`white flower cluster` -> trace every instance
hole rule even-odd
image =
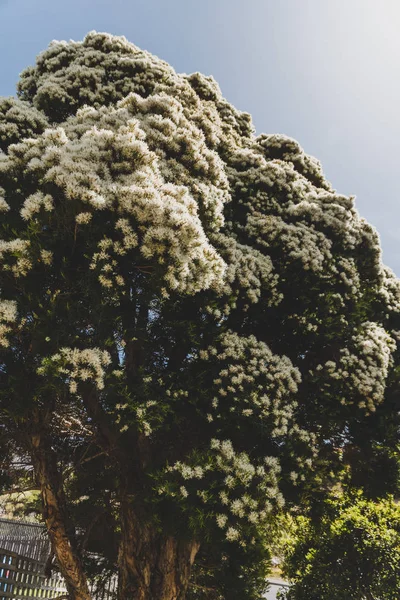
[[[387,312],[396,313],[400,312],[400,280],[396,276],[392,270],[383,266],[380,274],[381,284],[378,291],[379,295],[382,299]]]
[[[208,287],[223,289],[226,296],[232,292],[231,307],[242,289],[250,303],[254,303],[266,292],[273,303],[280,300],[279,283],[280,267],[291,263],[345,286],[344,295],[359,293],[358,264],[348,254],[366,246],[374,257],[376,277],[381,271],[379,241],[374,231],[355,211],[352,198],[337,194],[325,179],[318,161],[307,155],[295,140],[282,135],[255,135],[249,115],[238,111],[224,99],[215,81],[198,73],[186,76],[178,75],[169,65],[121,38],[90,32],[82,42],[54,42],[22,76],[19,86],[19,110],[31,103],[52,121],[66,121],[58,134],[48,131],[48,145],[34,156],[25,148],[31,165],[42,166],[45,180],[56,181],[70,199],[79,198],[93,209],[106,209],[130,213],[135,222],[130,224],[138,238],[138,248],[144,257],[164,267],[166,289],[192,293]],[[233,207],[244,206],[245,228],[240,231],[236,217],[229,224],[230,247],[226,248],[225,239],[206,237],[223,226],[223,212],[231,201]],[[115,268],[113,278],[100,271],[106,265],[99,265],[99,280],[104,287],[113,287],[120,272]],[[77,224],[89,224],[92,211],[76,214]],[[224,254],[229,267],[223,284],[224,264],[220,256]],[[177,203],[182,204],[178,221],[170,216],[178,210]],[[137,198],[137,209],[133,210],[132,194]],[[64,153],[59,149],[62,144],[69,145]],[[335,259],[342,253],[343,264]],[[226,303],[223,311],[230,312]],[[17,155],[22,159],[22,148]]]
[[[38,134],[43,132],[48,125],[47,120],[44,115],[29,103],[21,101],[20,99],[12,97],[0,98],[0,150],[6,151],[10,144],[19,142],[21,140],[28,137],[33,137]]]
[[[15,301],[9,300],[0,300],[0,346],[7,347],[9,346],[9,341],[7,335],[12,329],[9,324],[16,322],[17,312],[17,306]]]
[[[84,225],[89,224],[92,218],[92,213],[88,212],[82,212],[78,214],[75,219],[77,224],[82,225]]]
[[[90,32],[82,42],[53,41],[48,49],[39,55],[35,67],[27,69],[22,75],[19,85],[19,93],[22,98],[30,101],[43,113],[47,113],[51,121],[62,120],[84,104],[100,106],[116,102],[134,89],[145,95],[152,92],[157,82],[174,72],[168,64],[139,49],[124,38],[110,35]],[[54,106],[57,98],[58,111]]]
[[[38,57],[36,66],[23,73],[19,86],[20,97],[30,102],[53,121],[61,121],[81,108],[81,113],[70,119],[68,124],[69,136],[73,131],[80,136],[89,129],[88,122],[102,130],[115,131],[121,124],[121,116],[124,110],[137,121],[150,151],[156,153],[159,172],[166,183],[185,186],[199,208],[204,230],[208,232],[219,228],[223,222],[222,210],[231,197],[235,203],[250,207],[248,231],[253,244],[262,240],[264,255],[275,248],[289,261],[295,261],[306,269],[326,275],[329,271],[335,276],[331,250],[334,242],[335,252],[367,247],[376,255],[376,274],[380,268],[379,242],[373,229],[360,219],[353,206],[353,199],[337,194],[325,179],[318,161],[307,155],[295,140],[282,135],[261,135],[256,138],[249,114],[239,112],[224,99],[216,82],[198,73],[186,76],[178,75],[168,64],[141,50],[123,38],[92,32],[81,42],[55,42]],[[101,202],[102,194],[94,191],[93,202]],[[267,216],[267,220],[255,218],[254,212]]]
[[[5,192],[3,188],[0,187],[0,212],[6,212],[10,210],[10,206],[9,205],[6,201],[3,195],[4,195]]]
[[[347,292],[342,295],[345,297],[357,297],[361,284],[359,271],[358,271],[355,259],[351,257],[340,257],[332,264],[331,269],[337,273],[340,283],[343,284]]]
[[[10,241],[0,240],[0,264],[3,263],[2,266],[3,270],[7,271],[11,271],[16,278],[26,275],[32,268],[33,264],[29,254],[30,242],[29,240],[25,240],[18,238],[16,238]]]
[[[48,250],[42,249],[40,252],[41,259],[44,264],[47,265],[51,265],[53,261],[53,252]]]
[[[383,401],[392,352],[396,349],[396,344],[392,337],[379,325],[373,322],[366,322],[361,327],[359,333],[353,336],[350,350],[346,348],[341,351],[340,366],[338,370],[338,376],[343,377],[347,372],[353,388],[359,393],[362,399],[359,403],[359,407],[365,407],[370,411],[374,411],[377,404]]]
[[[366,276],[380,279],[382,268],[379,238],[375,230],[360,217],[354,207],[354,198],[341,195],[333,191],[329,183],[324,179],[318,162],[305,154],[294,140],[280,136],[261,135],[246,146],[232,152],[227,163],[227,171],[234,201],[246,207],[244,231],[248,234],[252,245],[271,256],[273,265],[279,276],[281,269],[293,264],[299,269],[315,273],[335,285],[344,287],[343,296],[350,297],[360,293],[360,262],[359,256],[368,248],[368,271]],[[237,237],[244,225],[237,226],[235,220],[231,218],[229,231]]]
[[[78,385],[79,381],[92,381],[100,391],[104,388],[105,368],[111,364],[111,357],[107,351],[103,351],[98,348],[90,348],[82,350],[75,348],[61,348],[59,352],[44,360],[42,366],[38,368],[37,372],[41,375],[46,375],[52,372],[63,377],[68,384],[70,393],[76,394],[78,390]]]
[[[357,401],[359,407],[364,408],[369,412],[375,411],[377,405],[383,401],[389,369],[392,363],[392,354],[396,348],[396,342],[379,324],[372,322],[365,322],[357,333],[350,339],[348,347],[340,349],[340,361],[330,360],[317,366],[315,372],[323,373],[323,385],[330,385],[329,380],[337,381],[342,390],[342,403],[350,403]]]
[[[313,226],[300,222],[295,224],[285,222],[281,217],[255,212],[247,218],[246,233],[267,249],[278,248],[281,253],[283,260],[299,261],[302,265],[304,270],[309,270],[323,272],[332,259],[331,247],[332,243],[324,234],[316,230]]]
[[[24,202],[23,207],[20,212],[21,215],[24,220],[29,220],[43,208],[45,211],[50,212],[54,210],[54,205],[52,197],[49,194],[45,195],[40,192],[38,192],[28,197]]]
[[[264,302],[271,306],[279,304],[282,298],[277,289],[279,279],[273,268],[271,258],[249,245],[240,244],[232,237],[220,233],[212,236],[211,238],[227,265],[223,288],[220,289],[220,294],[229,298],[231,302],[225,306],[225,313],[229,312],[231,307],[235,307],[238,300],[242,298],[251,303],[257,303],[262,296]]]
[[[151,409],[159,403],[154,400],[147,400],[144,404],[137,406],[135,410],[136,423],[137,423],[139,429],[143,432],[145,436],[149,436],[153,433],[152,420],[152,413]],[[156,414],[156,421],[157,419],[157,412]]]
[[[119,106],[127,108],[130,114],[139,120],[141,129],[146,133],[146,143],[159,159],[159,166],[161,174],[166,182],[170,182],[186,186],[206,217],[205,224],[212,229],[219,229],[223,224],[223,212],[224,204],[230,200],[227,178],[223,162],[217,153],[207,147],[204,135],[192,120],[190,115],[186,116],[182,104],[175,98],[164,93],[157,94],[144,99],[137,94],[131,93],[127,98],[120,102]]]
[[[278,477],[280,470],[278,459],[271,457],[266,457],[254,463],[246,452],[236,452],[230,440],[220,440],[213,438],[210,443],[211,453],[205,457],[205,464],[189,464],[179,461],[167,469],[169,474],[178,473],[185,482],[184,487],[178,481],[179,493],[168,491],[166,486],[160,487],[160,493],[171,493],[185,499],[192,494],[196,496],[211,509],[215,511],[215,520],[218,527],[225,530],[226,540],[231,541],[240,540],[249,525],[255,525],[265,520],[275,505],[281,507],[284,503],[284,499],[278,488]],[[206,488],[201,484],[207,478]]]
[[[190,75],[177,75],[171,66],[129,42],[124,38],[102,33],[90,32],[82,42],[54,41],[47,50],[39,55],[35,67],[27,69],[22,75],[18,86],[20,97],[30,102],[54,122],[61,121],[84,105],[105,106],[116,103],[131,92],[147,97],[161,91],[177,99],[185,106],[185,114],[203,133],[210,147],[227,146],[241,144],[244,137],[249,139],[255,134],[249,113],[240,112],[224,99],[215,80],[197,73]]]
[[[225,272],[225,263],[208,240],[199,217],[197,203],[190,194],[188,186],[170,182],[166,183],[160,171],[156,154],[151,151],[144,140],[145,136],[136,119],[132,119],[127,109],[111,109],[119,125],[116,130],[98,128],[92,124],[94,113],[100,119],[102,114],[93,109],[80,111],[78,116],[80,123],[88,116],[87,129],[80,138],[69,138],[63,128],[48,130],[41,136],[10,147],[8,158],[8,169],[13,169],[16,163],[24,163],[25,170],[38,177],[38,186],[40,181],[50,182],[59,188],[67,201],[84,203],[93,210],[106,210],[116,214],[115,228],[123,239],[109,240],[111,247],[93,256],[92,269],[101,258],[103,263],[100,269],[99,280],[106,287],[112,286],[111,270],[116,278],[119,274],[117,261],[110,260],[110,250],[114,255],[124,255],[129,250],[138,246],[142,257],[150,261],[154,260],[164,272],[164,280],[167,288],[181,292],[194,293],[207,288],[220,286]],[[25,220],[37,214],[42,206],[48,211],[53,209],[52,199],[38,191],[25,201],[21,214]],[[88,223],[88,210],[77,214],[78,223]],[[105,265],[109,273],[101,272]]]
[[[313,183],[316,187],[331,190],[331,186],[325,179],[320,162],[315,158],[306,154],[297,141],[291,138],[281,134],[262,134],[257,137],[253,146],[254,150],[261,153],[268,160],[279,159],[293,164],[298,172]]]
[[[353,249],[360,243],[362,238],[360,224],[360,219],[353,206],[354,199],[330,192],[314,191],[308,193],[305,199],[298,202],[289,204],[287,211],[288,215],[307,223],[313,224],[323,231],[333,240],[338,240],[344,248]]]
[[[293,164],[276,159],[268,161],[260,154],[254,150],[253,144],[245,148],[237,149],[233,152],[229,162],[229,177],[231,185],[235,187],[236,195],[256,210],[261,210],[267,208],[273,209],[278,214],[282,214],[284,209],[293,203],[297,203],[300,199],[306,199],[310,193],[315,193],[315,189],[308,180],[295,170]]]
[[[274,437],[286,435],[290,429],[294,411],[297,405],[295,398],[301,378],[299,370],[295,368],[288,357],[274,355],[266,344],[257,340],[254,336],[242,337],[232,332],[227,332],[219,339],[219,344],[200,353],[201,360],[210,361],[209,369],[217,369],[211,405],[210,410],[215,419],[228,418],[229,414],[235,414],[241,418],[267,421],[270,426],[270,435]]]
[[[182,81],[176,86],[181,100],[191,109],[193,119],[204,133],[208,143],[212,147],[221,147],[222,153],[230,153],[235,146],[242,146],[244,140],[252,140],[255,131],[250,114],[238,110],[223,97],[217,82],[211,77],[197,72],[187,76],[183,76]],[[171,94],[171,87],[164,84],[159,87]],[[187,90],[186,81],[190,84],[192,91]],[[194,89],[195,94],[191,93]]]

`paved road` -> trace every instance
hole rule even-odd
[[[285,584],[284,580],[279,579],[271,578],[269,580],[271,584],[270,589],[265,596],[264,595],[265,600],[276,600],[276,595],[278,590],[283,589],[282,585],[279,584]]]

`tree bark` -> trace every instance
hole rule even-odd
[[[57,559],[62,575],[65,580],[70,600],[91,600],[91,596],[82,564],[74,543],[73,537],[68,529],[68,524],[66,504],[61,478],[51,446],[46,437],[46,432],[38,430],[31,433],[30,439],[33,464],[38,485],[40,486],[45,524],[50,538],[52,549]]]
[[[142,522],[137,517],[128,499],[124,498],[121,503],[121,536],[118,561],[119,567],[118,600],[184,600],[188,585],[192,566],[199,548],[199,543],[195,541],[179,541],[170,536],[159,533],[151,524]]]
[[[199,548],[199,543],[193,540],[182,541],[156,531],[144,514],[135,512],[134,502],[143,492],[146,468],[151,460],[147,437],[140,433],[130,440],[131,448],[129,455],[121,445],[118,433],[106,417],[95,391],[89,389],[82,396],[89,415],[97,425],[100,445],[114,462],[119,481],[120,519],[121,530],[118,557],[119,578],[118,583],[118,600],[184,600],[188,585],[192,566]]]

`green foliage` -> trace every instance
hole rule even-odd
[[[269,572],[270,556],[265,544],[253,540],[254,544],[250,544],[245,548],[238,546],[232,548],[230,544],[212,545],[207,545],[201,550],[193,570],[191,581],[186,600],[260,600],[267,588],[266,578]]]
[[[27,491],[7,493],[3,495],[0,495],[0,513],[7,518],[18,518],[22,519],[33,516],[36,517],[40,514],[40,494],[38,490],[30,490],[32,491]]]
[[[391,498],[374,502],[367,499],[359,493],[346,497],[341,497],[327,501],[321,519],[317,521],[302,517],[297,520],[296,543],[285,563],[286,575],[295,583],[286,596],[290,600],[397,600],[400,587],[400,507]]]

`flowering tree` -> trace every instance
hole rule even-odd
[[[1,213],[0,274],[1,423],[32,461],[43,502],[43,517],[72,599],[90,599],[83,562],[85,543],[78,544],[70,520],[71,465],[75,467],[73,486],[84,480],[86,462],[95,460],[98,487],[87,482],[89,492],[75,502],[95,504],[100,489],[107,501],[118,545],[119,598],[172,600],[185,597],[192,566],[203,543],[223,543],[243,550],[257,543],[260,531],[285,501],[293,501],[302,489],[321,488],[355,442],[371,414],[383,410],[390,420],[386,398],[395,384],[398,359],[396,352],[400,291],[398,279],[382,263],[378,235],[356,212],[353,199],[336,193],[325,179],[318,161],[306,155],[295,141],[281,135],[255,135],[249,114],[239,112],[224,100],[214,79],[197,74],[179,75],[167,64],[120,38],[92,32],[81,42],[53,42],[21,76],[16,97],[0,100],[0,207]]]

